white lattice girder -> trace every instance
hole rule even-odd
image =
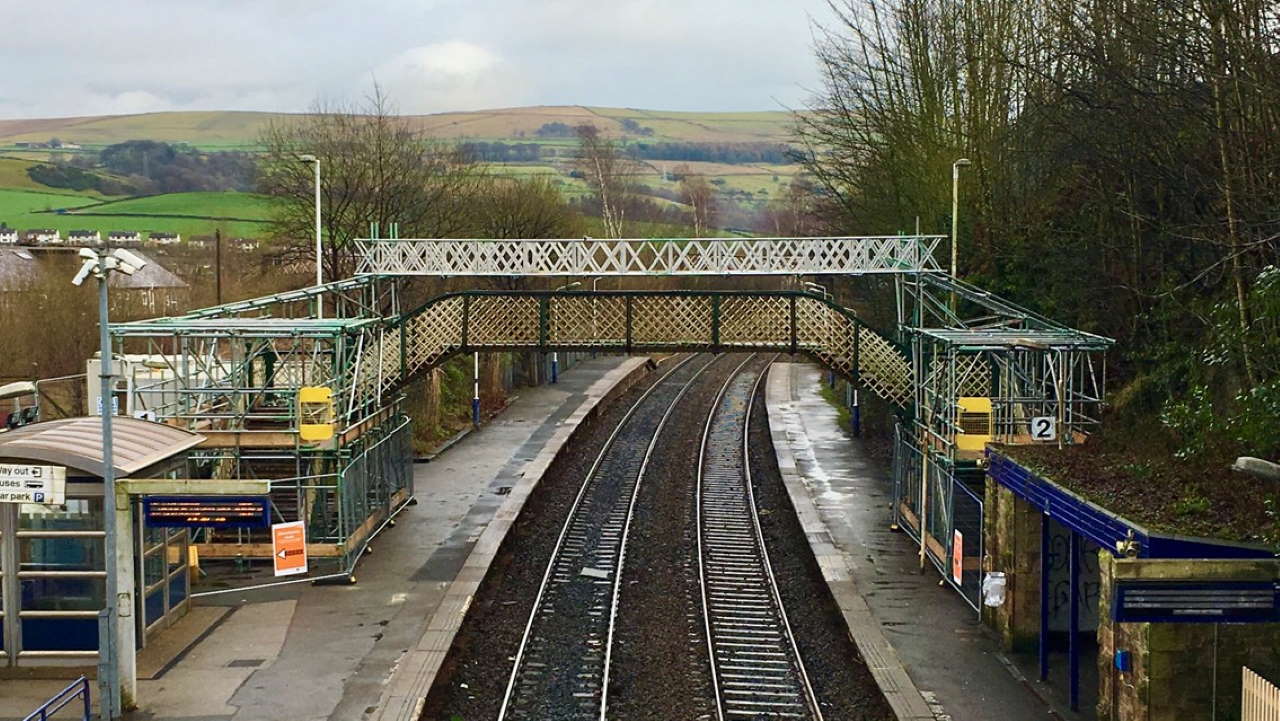
[[[357,241],[361,254],[360,274],[464,276],[594,276],[743,274],[762,275],[862,274],[941,271],[934,254],[945,236],[874,236],[860,237],[692,239],[378,239]]]

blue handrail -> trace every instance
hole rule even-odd
[[[46,721],[76,700],[81,698],[83,709],[82,721],[90,721],[91,715],[90,690],[88,679],[81,675],[78,679],[51,698],[26,717],[23,721]]]

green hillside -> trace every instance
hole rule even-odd
[[[139,214],[183,217],[236,219],[241,220],[269,220],[272,201],[271,197],[250,193],[228,192],[186,192],[131,198],[106,202],[77,212],[98,215],[135,215]]]
[[[52,228],[64,232],[81,229],[96,230],[104,234],[112,231],[173,232],[186,236],[211,234],[218,228],[229,236],[258,237],[265,233],[267,199],[256,195],[237,193],[187,193],[145,197],[105,203],[90,197],[67,194],[34,192],[14,189],[0,189],[0,224],[17,229]],[[248,220],[215,220],[216,217],[248,218]]]

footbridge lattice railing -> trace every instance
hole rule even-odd
[[[800,292],[639,291],[635,292],[494,292],[472,291],[441,296],[369,333],[352,388],[352,397],[378,397],[392,391],[409,378],[459,352],[521,350],[596,350],[630,352],[675,351],[746,351],[769,350],[806,354],[900,406],[911,402],[913,387],[911,363],[902,349],[861,322],[853,313],[818,296]]]

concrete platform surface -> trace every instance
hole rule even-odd
[[[818,394],[825,372],[813,365],[788,363],[773,366],[768,387],[769,417],[784,479],[789,463],[800,478],[820,525],[805,526],[823,567],[845,585],[831,584],[846,618],[867,611],[891,649],[867,657],[869,665],[881,662],[879,657],[889,652],[888,665],[899,662],[936,719],[955,721],[1032,721],[1036,719],[1075,719],[1079,717],[1046,704],[1047,691],[1026,680],[999,650],[995,637],[979,624],[976,614],[951,588],[939,585],[939,576],[931,564],[921,573],[917,547],[906,535],[890,530],[891,476],[867,458],[860,441],[839,424],[836,410]],[[917,718],[918,704],[894,708],[906,718]],[[804,522],[806,514],[802,503],[795,504]],[[854,588],[861,601],[845,598]]]
[[[642,358],[605,357],[582,361],[561,375],[558,384],[521,389],[519,397],[501,414],[429,463],[415,465],[416,506],[407,507],[372,545],[372,553],[356,568],[356,586],[314,586],[304,583],[202,598],[201,604],[228,607],[233,611],[152,679],[139,679],[140,709],[127,718],[152,721],[356,721],[373,716],[395,669],[421,641],[428,621],[507,496],[505,487],[515,487],[527,468],[566,423],[576,422],[575,413],[590,396],[644,362]],[[65,685],[66,681],[0,680],[0,719],[20,719]]]

